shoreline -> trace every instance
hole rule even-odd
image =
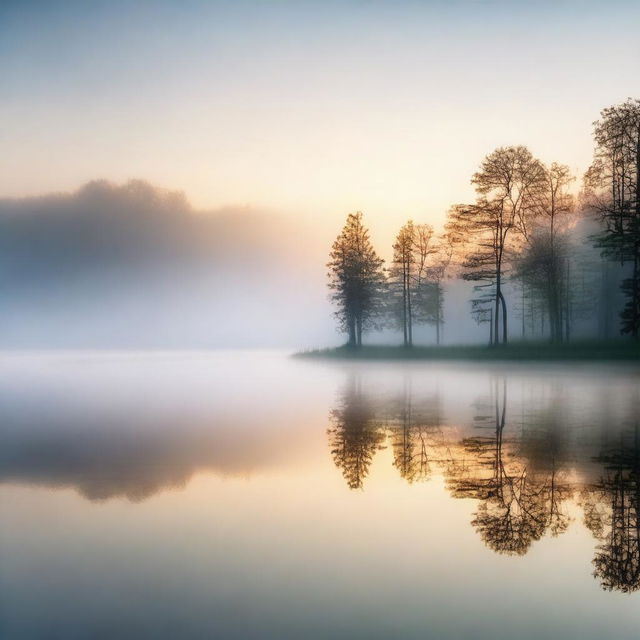
[[[587,341],[556,345],[547,342],[539,343],[515,343],[493,347],[485,345],[464,345],[430,346],[422,345],[410,347],[387,345],[367,345],[357,348],[344,346],[304,351],[293,354],[294,358],[317,359],[399,361],[440,361],[444,360],[493,361],[513,361],[604,362],[608,361],[623,362],[640,362],[640,343],[626,340],[596,342]]]

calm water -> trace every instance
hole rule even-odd
[[[214,353],[13,354],[0,357],[0,637],[4,638],[559,638],[636,638],[640,623],[640,368],[615,366],[420,364],[347,364],[295,361],[280,353],[222,352]]]

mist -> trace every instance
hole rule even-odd
[[[325,343],[336,339],[324,288],[324,248],[308,225],[286,216],[254,208],[227,207],[211,211],[194,210],[183,194],[154,187],[143,181],[130,181],[123,185],[94,180],[73,193],[29,198],[0,200],[0,282],[1,294],[0,343],[4,347],[143,347],[147,348],[200,347],[286,347]]]
[[[278,348],[303,349],[343,343],[345,335],[338,333],[327,293],[325,265],[334,233],[323,224],[254,207],[227,207],[206,211],[193,208],[184,194],[134,179],[120,186],[106,181],[91,181],[73,193],[0,200],[0,346],[7,348]],[[622,271],[617,265],[602,261],[589,241],[595,223],[586,218],[572,230],[572,251],[581,253],[581,265],[591,265],[592,308],[582,310],[575,318],[575,335],[609,337],[617,334],[617,310],[621,303],[617,287]],[[453,276],[444,281],[442,344],[482,344],[489,339],[489,324],[476,322],[470,312],[474,286]],[[506,297],[512,319],[511,337],[545,337],[545,326],[522,326],[518,282],[506,282]],[[367,343],[397,343],[401,338],[397,330],[386,325],[366,336]],[[416,343],[434,344],[435,327],[425,324],[415,327]],[[604,335],[602,308],[611,316]],[[390,247],[380,246],[380,254],[388,258]],[[605,306],[604,293],[612,297]]]

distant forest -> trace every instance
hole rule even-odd
[[[509,336],[525,340],[550,340],[557,344],[570,341],[576,325],[587,323],[591,337],[605,339],[621,334],[637,341],[640,327],[640,100],[632,99],[604,109],[594,125],[594,156],[578,190],[571,188],[576,179],[566,165],[554,162],[546,166],[524,146],[501,147],[488,154],[470,180],[476,191],[476,202],[452,205],[442,232],[437,234],[431,225],[409,221],[400,228],[394,242],[392,262],[386,266],[373,247],[361,212],[351,213],[332,247],[328,264],[329,287],[339,330],[347,335],[347,345],[359,348],[364,333],[389,328],[401,331],[404,346],[411,348],[416,325],[433,325],[440,344],[447,282],[457,279],[473,283],[469,311],[477,323],[487,325],[487,342],[494,346],[508,343]]]

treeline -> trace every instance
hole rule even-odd
[[[575,178],[568,167],[560,163],[544,164],[524,146],[501,147],[486,156],[471,180],[476,192],[475,202],[451,206],[443,232],[436,234],[430,225],[409,221],[400,228],[394,242],[392,262],[387,266],[374,249],[361,212],[350,214],[329,255],[329,286],[339,330],[347,334],[349,346],[361,346],[363,332],[391,328],[401,330],[405,347],[412,346],[415,325],[434,325],[438,345],[444,320],[445,280],[461,279],[473,284],[470,311],[475,321],[488,324],[490,345],[508,343],[512,313],[519,318],[517,329],[523,339],[547,337],[557,344],[571,339],[575,322],[593,318],[599,337],[611,337],[615,323],[611,311],[617,304],[616,288],[620,290],[623,302],[619,311],[619,332],[637,339],[640,326],[640,100],[630,100],[603,110],[594,127],[594,157],[577,196],[570,192]]]

